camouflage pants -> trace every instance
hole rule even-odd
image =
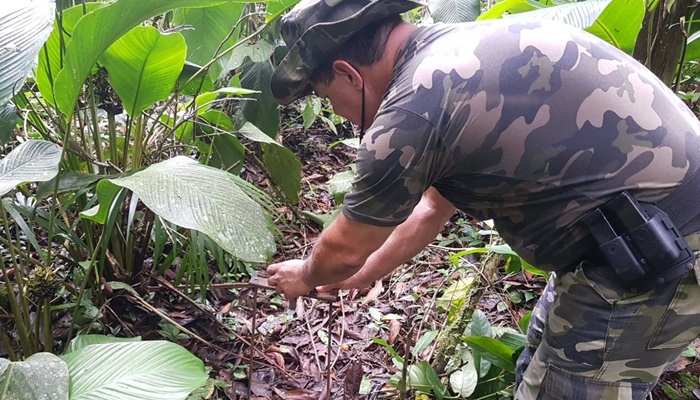
[[[700,288],[692,272],[647,292],[637,293],[627,290],[618,284],[610,267],[600,267],[584,262],[574,271],[560,274],[551,279],[535,309],[528,330],[528,345],[518,361],[515,398],[519,400],[562,399],[582,400],[621,399],[644,399],[656,383],[661,373],[700,333]]]

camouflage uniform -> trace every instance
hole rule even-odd
[[[700,332],[700,287],[690,274],[638,294],[621,286],[609,267],[583,261],[596,246],[579,218],[626,189],[642,202],[658,202],[700,166],[700,125],[690,110],[650,72],[623,52],[576,28],[549,22],[513,22],[502,20],[454,25],[435,25],[418,29],[399,52],[389,87],[359,150],[353,191],[346,196],[343,212],[349,219],[378,226],[395,226],[406,220],[428,187],[433,186],[456,207],[479,219],[492,219],[501,235],[522,258],[541,268],[559,273],[549,283],[534,313],[528,335],[528,346],[519,361],[517,399],[642,399],[650,391],[662,371]]]

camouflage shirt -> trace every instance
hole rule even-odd
[[[479,220],[492,219],[499,233],[522,258],[541,268],[553,271],[571,265],[594,245],[579,218],[625,189],[642,201],[657,202],[700,166],[700,126],[697,119],[676,95],[638,62],[610,45],[579,29],[551,22],[524,23],[502,20],[452,25],[436,25],[418,28],[398,55],[390,85],[377,114],[358,151],[357,176],[352,192],[347,195],[343,212],[349,219],[378,226],[396,226],[408,217],[428,187],[433,186],[455,206]]]

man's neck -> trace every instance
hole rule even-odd
[[[409,23],[402,22],[392,30],[387,41],[384,55],[378,62],[371,66],[366,68],[361,68],[363,77],[365,77],[365,88],[368,101],[374,113],[386,91],[393,75],[393,71],[399,52],[403,47],[412,33],[418,28]]]

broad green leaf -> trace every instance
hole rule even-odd
[[[256,126],[249,122],[245,122],[241,128],[239,129],[239,133],[245,137],[255,142],[273,144],[280,145],[271,137],[267,135]]]
[[[245,156],[245,148],[236,137],[229,134],[216,134],[211,137],[210,151],[208,154],[206,165],[227,171],[238,176],[242,169]]]
[[[529,324],[532,316],[532,312],[528,312],[518,321],[518,325],[519,327],[521,332],[526,334],[528,329]]]
[[[0,1],[0,72],[0,107],[4,107],[13,96],[21,87],[26,76],[30,71],[34,64],[39,51],[51,32],[55,9],[55,0],[37,0],[33,1]]]
[[[485,20],[502,18],[505,13],[517,14],[539,9],[534,5],[532,1],[526,0],[504,0],[494,4],[490,9],[479,16],[476,20]]]
[[[51,353],[37,353],[21,362],[13,362],[0,358],[0,397],[4,400],[68,400],[69,380],[67,364]]]
[[[186,26],[190,28],[180,31],[187,43],[187,60],[200,65],[204,65],[210,62],[215,56],[215,52],[219,49],[219,53],[235,44],[239,36],[238,31],[227,38],[233,28],[241,17],[243,9],[243,4],[231,3],[226,3],[211,7],[203,8],[182,8],[175,11],[173,23],[180,26]],[[222,73],[226,74],[229,70],[224,67],[233,54],[228,54],[210,66],[209,75],[213,81],[218,79]],[[234,52],[238,51],[238,47]]]
[[[481,13],[480,2],[479,0],[430,0],[428,3],[428,8],[435,22],[453,23],[468,22],[475,21]]]
[[[195,357],[184,348],[174,343],[162,341],[148,341],[144,342],[99,344],[83,347],[61,357],[68,366],[70,377],[70,400],[102,399],[121,400],[152,400],[185,399],[190,392],[203,384],[207,378],[202,361]]]
[[[36,75],[36,81],[40,92],[44,98],[51,104],[55,104],[53,83],[62,67],[63,58],[61,53],[62,43],[64,47],[70,41],[75,26],[85,13],[90,12],[105,6],[105,4],[99,3],[86,3],[84,9],[82,4],[63,11],[59,20],[54,21],[53,28],[50,35],[46,41],[44,48],[39,53],[39,60]]]
[[[593,25],[586,28],[587,31],[610,43],[628,54],[632,54],[639,33],[641,29],[646,10],[645,9],[644,0],[612,0],[609,4],[598,17]],[[576,3],[581,4],[589,3],[591,0],[584,3]]]
[[[198,120],[198,124],[207,135],[199,139],[196,144],[205,157],[200,158],[200,162],[213,167],[231,172],[235,174],[239,173],[242,167],[245,154],[245,150],[237,138],[229,132],[234,132],[234,126],[229,116],[218,110],[209,110],[201,115]]]
[[[250,96],[257,101],[247,101],[243,106],[243,114],[246,120],[252,123],[269,136],[273,138],[277,136],[279,125],[280,116],[278,103],[272,95],[270,86],[273,69],[272,63],[269,60],[261,63],[246,62],[243,66],[243,73],[241,77],[241,87],[261,91],[261,93]]]
[[[153,165],[130,176],[109,180],[114,184],[126,187],[134,192],[153,212],[176,225],[204,233],[225,250],[242,260],[258,262],[265,262],[275,250],[274,241],[261,208],[234,184],[230,174],[220,170],[206,166],[184,156],[179,156]]]
[[[446,387],[442,382],[433,367],[426,361],[419,362],[419,367],[423,369],[430,384],[434,395],[438,400],[442,400],[449,395],[448,391]]]
[[[85,335],[79,335],[72,339],[69,344],[66,354],[76,351],[82,348],[90,345],[99,344],[119,343],[128,342],[141,342],[141,337],[125,338],[117,337],[93,334],[87,334]]]
[[[471,336],[478,336],[493,337],[493,330],[491,325],[483,311],[476,309],[472,317],[470,333],[471,333]]]
[[[4,106],[0,105],[0,146],[4,145],[9,139],[12,135],[16,126],[18,119],[16,112],[16,108],[13,104],[8,104]]]
[[[274,51],[275,45],[265,40],[258,40],[254,42],[248,41],[239,45],[233,52],[224,71],[228,71],[236,69],[242,66],[246,59],[256,63],[265,61],[269,59]]]
[[[58,173],[61,154],[61,149],[55,144],[47,141],[33,140],[24,143],[17,147],[6,156],[0,160],[0,197],[20,184],[27,182],[47,181],[52,179]]]
[[[101,62],[109,73],[109,81],[122,101],[128,114],[135,118],[143,111],[159,101],[166,99],[172,91],[183,68],[187,47],[183,38],[179,33],[163,35],[153,26],[134,28],[111,45],[101,57]]]
[[[301,190],[301,163],[293,152],[287,148],[282,146],[263,143],[261,146],[263,150],[263,162],[268,170],[274,182],[278,185],[294,205],[299,202],[299,193]]]
[[[418,339],[412,352],[414,356],[419,354],[429,346],[435,339],[439,333],[439,331],[433,331],[427,331]]]
[[[209,75],[203,73],[199,74],[197,73],[203,68],[196,64],[186,61],[185,62],[182,71],[178,79],[177,86],[179,93],[191,96],[197,94],[214,90],[214,85],[213,81]],[[190,81],[190,79],[196,74],[198,74],[194,79]]]
[[[288,9],[292,7],[302,0],[280,0],[274,1],[274,0],[267,3],[267,10],[266,23],[269,23],[280,16]]]
[[[103,179],[97,184],[96,191],[100,204],[88,210],[84,211],[79,214],[81,217],[101,224],[105,224],[111,212],[120,205],[125,195],[123,188],[110,182],[108,179]]]
[[[303,111],[302,112],[303,127],[305,131],[313,124],[321,112],[322,110],[322,103],[321,99],[315,96],[310,96],[307,101]]]
[[[465,356],[466,360],[462,360],[463,365],[457,370],[451,373],[449,377],[450,386],[453,392],[455,392],[461,398],[468,398],[474,391],[478,382],[478,376],[474,361],[470,353],[465,351]]]
[[[409,365],[407,369],[407,384],[412,388],[420,392],[425,393],[430,393],[432,388],[431,382],[429,380],[425,369],[421,367],[420,363],[417,364]]]
[[[700,57],[700,30],[688,36],[686,52],[684,60],[686,62],[693,61],[697,61]]]
[[[506,331],[500,336],[498,340],[506,345],[515,351],[522,349],[526,344],[526,336],[522,334]]]
[[[57,189],[57,193],[76,192],[84,190],[92,185],[92,184],[105,177],[104,175],[99,175],[87,173],[79,171],[69,171],[57,176],[52,180],[40,183],[37,187],[36,196],[39,199],[43,199],[53,194],[55,189]],[[56,187],[56,180],[58,180],[58,184]]]
[[[474,336],[463,338],[463,341],[467,343],[477,355],[489,361],[495,365],[511,373],[515,372],[514,350],[497,340],[486,336]]]
[[[54,87],[62,89],[56,91],[56,102],[60,110],[65,114],[71,114],[78,98],[80,90],[85,80],[98,59],[109,46],[126,33],[147,19],[179,7],[207,7],[232,2],[253,2],[246,0],[120,0],[87,14],[77,24],[73,32],[73,37],[66,48],[65,65],[56,78]]]

